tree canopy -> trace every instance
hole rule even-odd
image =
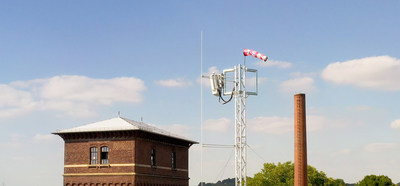
[[[257,186],[261,185],[270,186],[294,186],[294,164],[289,161],[288,162],[275,164],[273,163],[265,163],[263,168],[260,172],[255,174],[254,177],[249,177],[247,183],[250,186]],[[323,171],[319,171],[314,167],[308,165],[307,169],[308,175],[308,185],[313,186],[346,186],[344,180],[340,179],[335,179],[327,177]]]
[[[381,176],[371,175],[366,175],[363,180],[362,180],[356,185],[361,186],[395,186],[390,178],[386,176],[380,175]]]
[[[263,165],[263,169],[252,177],[248,177],[247,182],[248,186],[294,186],[294,165],[291,161],[287,161],[289,162],[275,164],[273,163],[266,163]],[[335,179],[327,176],[323,171],[319,171],[314,167],[308,165],[307,169],[308,177],[308,186],[346,186],[346,184],[343,179]],[[347,184],[347,185],[364,186],[396,186],[389,177],[381,175],[380,176],[372,175],[368,175],[356,184]],[[203,183],[204,186],[235,186],[235,178],[230,178],[225,180],[214,183]],[[199,186],[202,184],[199,182]]]

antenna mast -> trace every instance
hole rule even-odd
[[[246,100],[249,95],[258,95],[258,73],[256,69],[248,69],[245,64],[246,64],[246,58],[244,58],[244,65],[238,65],[231,69],[224,70],[222,74],[216,74],[214,73],[210,75],[211,89],[212,94],[219,97],[220,104],[225,104],[231,101],[233,95],[235,98],[235,167],[235,186],[247,186],[247,152],[246,145],[247,147],[246,116]],[[246,72],[253,73],[255,74],[255,91],[246,91]],[[243,55],[248,56],[250,55],[263,60],[265,63],[268,59],[268,57],[256,51],[248,49],[243,49]],[[231,92],[227,92],[226,87],[227,82],[234,82],[234,87]],[[232,97],[226,101],[222,96],[227,96],[228,94]],[[234,76],[233,78],[226,75],[234,72]]]
[[[247,154],[246,147],[247,143],[246,130],[246,97],[247,99],[246,90],[246,67],[239,65],[234,68],[235,72],[235,89],[234,93],[235,99],[235,182],[237,186],[247,185]]]
[[[235,146],[234,144],[235,152],[235,186],[247,186],[247,156],[246,148],[247,144],[246,135],[246,100],[249,95],[258,95],[258,73],[256,69],[249,69],[245,66],[239,64],[232,69],[228,69],[224,70],[222,74],[217,74],[213,73],[210,77],[212,92],[215,96],[219,96],[221,105],[230,102],[233,95],[235,99]],[[255,73],[255,91],[246,91],[246,72]],[[226,85],[230,82],[234,82],[234,87],[231,92],[227,92]],[[228,95],[232,97],[228,100],[226,101],[222,97]],[[233,77],[227,76],[232,73],[234,73]]]
[[[255,69],[249,69],[244,65],[239,64],[232,69],[224,70],[222,74],[217,74],[213,73],[210,77],[211,87],[213,95],[218,96],[221,104],[225,104],[231,101],[233,95],[235,99],[235,146],[234,144],[235,152],[235,186],[247,186],[247,148],[246,150],[247,143],[246,120],[246,100],[249,95],[258,95],[258,71]],[[253,73],[255,74],[255,91],[250,91],[246,90],[246,72]],[[267,61],[268,57],[262,54],[250,49],[245,49],[243,53],[245,57],[251,55],[264,61]],[[234,73],[234,77],[229,80],[233,80],[234,86],[233,90],[231,92],[227,92],[226,87],[227,82],[229,83],[227,74],[231,74],[229,73]],[[232,97],[227,101],[221,96],[226,96],[229,95]]]

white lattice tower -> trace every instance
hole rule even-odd
[[[247,143],[246,138],[246,97],[247,99],[246,90],[246,66],[239,65],[234,68],[235,70],[235,89],[234,93],[235,101],[235,180],[236,186],[240,186],[247,185],[247,166],[246,147]]]

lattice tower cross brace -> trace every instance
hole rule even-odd
[[[228,69],[223,72],[224,81],[223,86],[224,90],[223,91],[225,96],[233,94],[235,98],[235,154],[235,186],[247,186],[247,165],[246,148],[247,144],[246,137],[246,100],[249,95],[258,95],[258,74],[256,69],[247,69],[244,65],[240,65],[240,64],[232,69]],[[250,72],[255,73],[255,91],[246,91],[246,72]],[[227,73],[234,72],[234,80],[233,81],[235,90],[231,92],[227,92],[226,87],[227,77]]]
[[[247,185],[246,166],[247,161],[246,154],[246,91],[245,66],[239,65],[235,67],[235,90],[234,94],[235,98],[235,184],[237,186]]]
[[[247,155],[246,148],[247,144],[246,135],[246,100],[248,96],[248,92],[246,90],[246,75],[247,67],[239,64],[239,65],[235,67],[235,89],[234,93],[235,101],[235,186],[247,186]],[[250,94],[253,95],[257,95],[257,91]],[[256,77],[256,84],[258,83],[257,80],[257,74]],[[259,87],[256,85],[256,89]]]

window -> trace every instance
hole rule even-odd
[[[172,165],[172,169],[176,169],[176,152],[172,152],[171,157]]]
[[[98,151],[97,147],[91,147],[90,150],[90,164],[97,164],[98,162]]]
[[[107,164],[109,163],[108,158],[108,150],[109,150],[107,146],[103,146],[105,147],[101,147],[101,164]]]
[[[156,166],[156,151],[157,150],[153,149],[151,151],[151,166]]]

